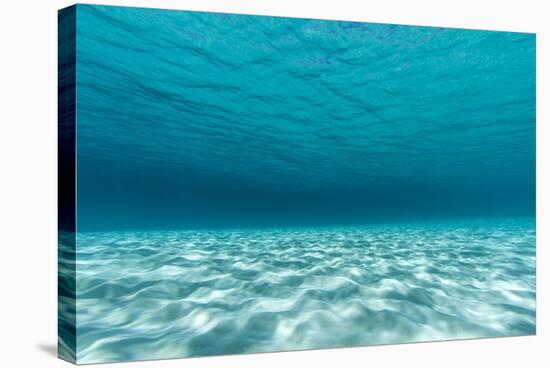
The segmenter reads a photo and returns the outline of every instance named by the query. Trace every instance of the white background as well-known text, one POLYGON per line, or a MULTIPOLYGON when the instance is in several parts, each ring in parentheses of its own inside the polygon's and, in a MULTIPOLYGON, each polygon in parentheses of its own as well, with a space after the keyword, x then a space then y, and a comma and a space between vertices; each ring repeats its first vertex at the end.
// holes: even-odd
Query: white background
MULTIPOLYGON (((57 39, 57 10, 72 3, 60 0, 5 0, 0 3, 0 102, 0 367, 68 367, 69 363, 55 359, 56 329, 56 251, 57 39)), ((328 350, 172 360, 101 365, 105 367, 278 367, 297 366, 332 367, 342 365, 349 367, 381 366, 464 367, 520 367, 550 366, 549 286, 549 253, 545 244, 549 238, 549 174, 549 129, 547 120, 548 84, 550 21, 544 17, 544 1, 468 1, 387 0, 375 2, 339 0, 335 1, 275 0, 237 1, 233 0, 127 1, 97 0, 105 4, 216 11, 407 24, 537 32, 537 267, 538 279, 537 336, 328 350)))

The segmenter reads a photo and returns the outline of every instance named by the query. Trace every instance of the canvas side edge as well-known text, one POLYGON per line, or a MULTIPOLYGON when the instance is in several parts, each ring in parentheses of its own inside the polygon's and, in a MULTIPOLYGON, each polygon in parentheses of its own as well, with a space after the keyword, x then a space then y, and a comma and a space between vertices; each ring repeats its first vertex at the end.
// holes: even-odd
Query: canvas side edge
POLYGON ((58 357, 73 363, 77 363, 76 314, 76 190, 76 42, 76 5, 59 10, 58 15, 58 357))

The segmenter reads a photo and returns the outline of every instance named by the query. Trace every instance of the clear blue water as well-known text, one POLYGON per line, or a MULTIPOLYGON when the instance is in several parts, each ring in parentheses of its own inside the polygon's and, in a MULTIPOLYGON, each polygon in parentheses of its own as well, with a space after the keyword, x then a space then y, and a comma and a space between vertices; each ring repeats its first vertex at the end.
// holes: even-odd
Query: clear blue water
POLYGON ((77 134, 76 343, 79 363, 348 346, 479 337, 535 334, 535 36, 531 34, 175 11, 83 5, 77 6, 77 134))

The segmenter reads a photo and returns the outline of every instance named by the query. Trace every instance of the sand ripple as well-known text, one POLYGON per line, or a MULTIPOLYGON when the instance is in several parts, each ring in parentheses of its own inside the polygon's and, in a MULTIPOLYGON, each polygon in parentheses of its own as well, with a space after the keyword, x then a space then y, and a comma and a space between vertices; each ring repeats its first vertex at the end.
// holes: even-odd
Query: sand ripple
POLYGON ((534 219, 427 223, 358 227, 251 230, 78 233, 77 274, 77 341, 79 362, 83 363, 334 347, 530 334, 535 334, 535 230, 534 219))

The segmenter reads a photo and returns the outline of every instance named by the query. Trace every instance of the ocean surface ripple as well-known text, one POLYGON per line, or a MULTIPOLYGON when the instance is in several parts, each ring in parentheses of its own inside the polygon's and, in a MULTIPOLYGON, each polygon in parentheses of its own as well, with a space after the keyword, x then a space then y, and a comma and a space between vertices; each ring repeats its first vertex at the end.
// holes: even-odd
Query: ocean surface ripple
POLYGON ((78 231, 137 229, 344 225, 390 219, 463 214, 478 217, 511 216, 534 216, 535 180, 535 38, 533 34, 380 24, 83 5, 78 7, 77 63, 78 179, 78 231))
POLYGON ((535 219, 448 221, 354 227, 180 231, 114 232, 78 233, 77 280, 77 332, 78 361, 83 363, 335 347, 535 334, 535 219))

